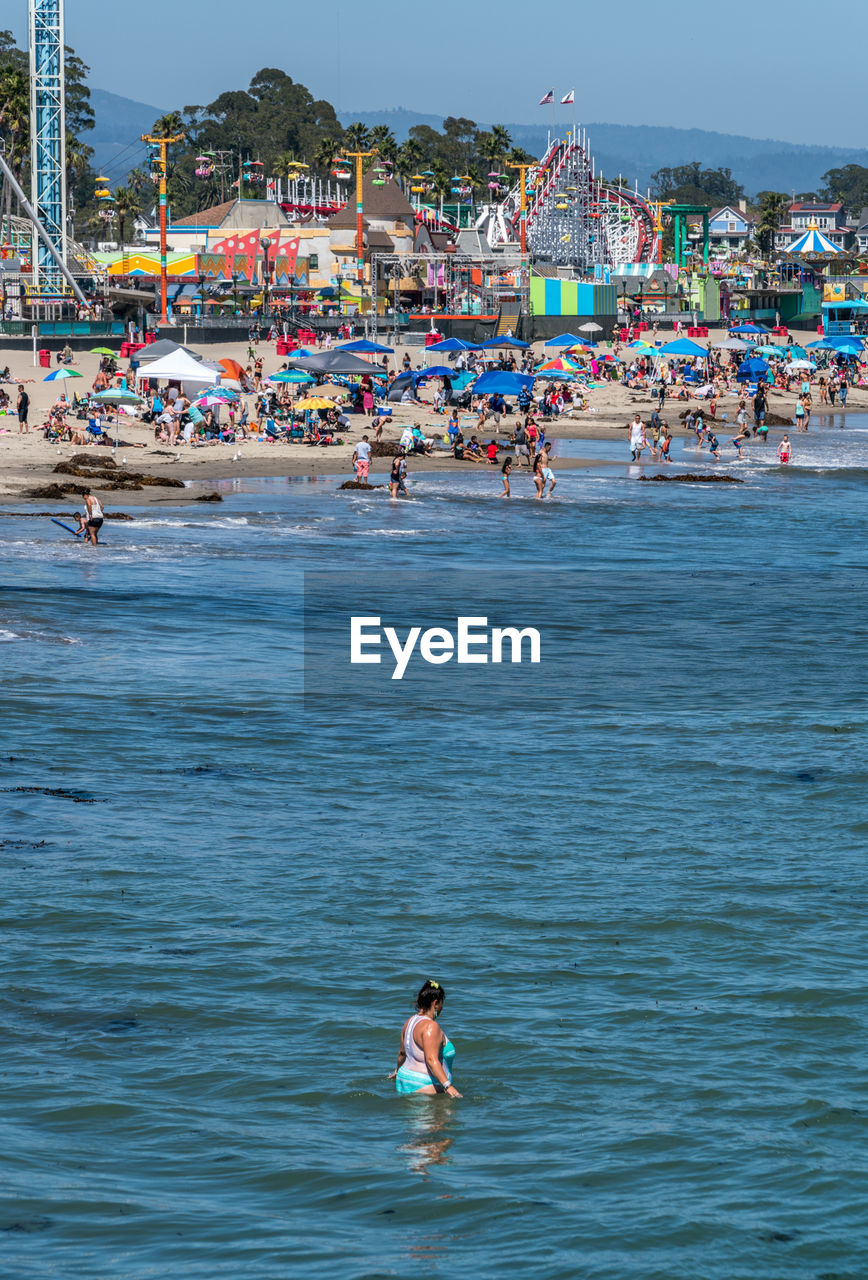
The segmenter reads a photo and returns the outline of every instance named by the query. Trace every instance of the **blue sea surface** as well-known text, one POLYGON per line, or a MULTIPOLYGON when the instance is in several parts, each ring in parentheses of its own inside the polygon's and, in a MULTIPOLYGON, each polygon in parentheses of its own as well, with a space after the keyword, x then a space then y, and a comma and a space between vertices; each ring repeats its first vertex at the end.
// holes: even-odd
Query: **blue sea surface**
MULTIPOLYGON (((4 557, 0 610, 3 990, 3 1103, 0 1274, 18 1279, 181 1276, 188 1280, 445 1275, 600 1280, 856 1280, 866 1272, 868 1168, 866 785, 868 421, 853 414, 796 437, 793 465, 778 467, 774 442, 717 465, 743 484, 643 483, 661 468, 606 465, 559 471, 555 499, 536 503, 527 474, 513 474, 513 499, 500 500, 500 470, 411 474, 409 501, 337 491, 342 478, 220 482, 220 508, 157 504, 105 529, 100 551, 80 546, 50 522, 0 512, 4 557), (543 663, 473 672, 416 667, 407 682, 358 682, 331 623, 366 602, 402 617, 472 608, 543 629, 543 663), (461 1101, 397 1099, 387 1078, 416 989, 427 975, 441 980, 461 1101)), ((669 475, 716 469, 687 442, 679 445, 669 475)), ((573 440, 555 454, 610 459, 622 446, 573 440)))

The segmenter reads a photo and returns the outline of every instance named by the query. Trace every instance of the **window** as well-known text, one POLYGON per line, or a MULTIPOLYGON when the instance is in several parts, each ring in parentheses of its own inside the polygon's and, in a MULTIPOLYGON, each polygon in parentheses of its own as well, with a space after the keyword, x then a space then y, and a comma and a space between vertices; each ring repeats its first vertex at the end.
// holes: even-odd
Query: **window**
POLYGON ((309 268, 312 270, 318 270, 319 265, 318 260, 318 254, 309 254, 309 268))
POLYGON ((737 222, 733 219, 728 221, 727 228, 728 232, 733 233, 737 231, 737 222))

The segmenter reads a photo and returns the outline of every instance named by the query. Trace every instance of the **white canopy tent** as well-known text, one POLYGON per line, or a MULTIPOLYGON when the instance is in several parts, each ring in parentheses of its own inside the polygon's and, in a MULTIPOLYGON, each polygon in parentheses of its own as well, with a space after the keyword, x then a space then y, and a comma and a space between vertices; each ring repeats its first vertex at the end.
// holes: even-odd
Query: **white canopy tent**
POLYGON ((213 384, 217 379, 214 367, 210 368, 184 351, 179 350, 151 363, 145 367, 137 369, 137 382, 145 378, 157 381, 176 381, 184 383, 213 384))

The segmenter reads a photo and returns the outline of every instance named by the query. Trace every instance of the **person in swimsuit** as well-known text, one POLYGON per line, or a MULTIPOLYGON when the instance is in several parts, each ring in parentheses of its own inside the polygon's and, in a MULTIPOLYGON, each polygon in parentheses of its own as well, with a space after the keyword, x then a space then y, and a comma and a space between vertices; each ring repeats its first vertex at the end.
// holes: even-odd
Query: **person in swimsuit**
POLYGON ((85 528, 88 538, 94 547, 98 545, 98 533, 103 524, 104 514, 102 506, 98 498, 93 495, 87 487, 83 492, 87 518, 85 528))
POLYGON ((508 456, 503 463, 502 468, 503 491, 500 496, 507 499, 511 496, 510 489, 510 484, 509 477, 512 469, 513 461, 512 457, 508 456))
POLYGON ((439 982, 427 979, 416 997, 417 1013, 406 1020, 402 1029, 396 1069, 388 1077, 395 1080, 397 1094, 427 1096, 443 1093, 455 1098, 462 1096, 452 1082, 452 1064, 456 1050, 437 1023, 445 998, 445 991, 439 982))
POLYGON ((536 470, 536 476, 541 477, 542 483, 538 487, 537 497, 541 499, 545 496, 546 483, 549 485, 549 497, 553 493, 556 483, 555 475, 549 464, 550 460, 548 444, 543 444, 537 457, 538 466, 536 470))
POLYGON ((791 457, 791 445, 787 434, 785 434, 780 442, 778 451, 781 464, 788 464, 791 457))
POLYGON ((389 485, 391 498, 397 499, 400 493, 408 496, 404 481, 406 473, 406 462, 403 456, 398 456, 393 461, 391 468, 389 485))

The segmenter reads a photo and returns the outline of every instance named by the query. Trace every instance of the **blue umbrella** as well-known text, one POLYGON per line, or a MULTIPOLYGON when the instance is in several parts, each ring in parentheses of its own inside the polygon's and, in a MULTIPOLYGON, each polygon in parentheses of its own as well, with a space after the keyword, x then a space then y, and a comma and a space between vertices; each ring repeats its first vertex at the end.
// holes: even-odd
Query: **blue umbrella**
POLYGON ((342 344, 336 349, 359 354, 388 353, 393 353, 394 349, 390 347, 378 344, 367 339, 360 339, 342 344))
POLYGON ((678 339, 662 346, 658 350, 658 354, 663 355, 685 356, 690 357, 707 357, 708 353, 707 349, 688 339, 678 339))
POLYGON ((451 378, 456 376, 456 370, 446 366, 433 366, 419 371, 424 377, 447 377, 451 378))
POLYGON ((527 349, 530 345, 513 337, 506 336, 494 338, 480 344, 479 349, 512 348, 516 348, 527 349))
POLYGON ((474 395, 491 394, 518 395, 521 390, 531 391, 534 379, 532 375, 526 375, 503 371, 491 371, 481 375, 474 383, 471 389, 474 395))
POLYGON ((425 352, 453 352, 473 350, 478 350, 479 348, 473 344, 457 338, 448 338, 425 348, 425 352))
POLYGON ((729 329, 730 334, 748 333, 755 334, 767 334, 769 330, 752 322, 745 323, 729 329))
POLYGON ((568 333, 564 333, 545 342, 544 347, 570 347, 586 341, 582 337, 568 333))
POLYGON ((316 381, 311 375, 297 370, 284 370, 268 376, 267 381, 274 383, 310 383, 316 381))

